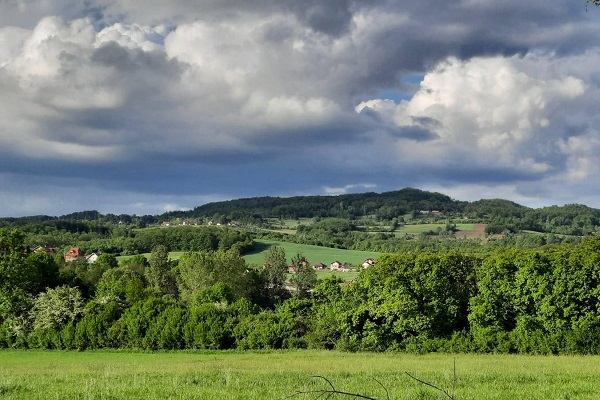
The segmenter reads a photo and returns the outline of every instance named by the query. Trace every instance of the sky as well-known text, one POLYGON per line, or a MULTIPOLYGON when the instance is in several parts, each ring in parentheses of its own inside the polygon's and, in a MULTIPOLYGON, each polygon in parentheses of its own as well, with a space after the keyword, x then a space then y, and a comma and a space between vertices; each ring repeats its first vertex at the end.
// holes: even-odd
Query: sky
POLYGON ((502 197, 530 207, 579 203, 600 209, 600 8, 586 5, 585 0, 395 0, 283 0, 0 0, 0 216, 59 215, 85 210, 143 215, 190 208, 214 201, 261 196, 331 195, 366 192, 384 192, 409 187, 440 192, 460 201, 502 197))

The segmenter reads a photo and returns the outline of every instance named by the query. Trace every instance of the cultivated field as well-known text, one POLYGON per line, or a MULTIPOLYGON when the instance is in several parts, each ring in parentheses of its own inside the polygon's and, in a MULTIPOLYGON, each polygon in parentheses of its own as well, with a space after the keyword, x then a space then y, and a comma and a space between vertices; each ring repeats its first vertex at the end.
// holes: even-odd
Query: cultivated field
MULTIPOLYGON (((386 399, 384 387, 388 390, 390 399, 443 399, 447 396, 410 378, 405 372, 455 394, 455 399, 600 399, 600 357, 582 356, 450 355, 431 354, 422 356, 401 354, 343 353, 332 351, 212 352, 168 352, 162 353, 106 352, 12 351, 0 351, 0 398, 13 399, 221 399, 284 399, 298 391, 315 391, 329 388, 325 381, 310 377, 317 375, 325 376, 340 390, 386 399), (454 362, 456 366, 456 380, 454 376, 454 362)), ((314 393, 292 397, 299 399, 316 399, 318 394, 314 393)))

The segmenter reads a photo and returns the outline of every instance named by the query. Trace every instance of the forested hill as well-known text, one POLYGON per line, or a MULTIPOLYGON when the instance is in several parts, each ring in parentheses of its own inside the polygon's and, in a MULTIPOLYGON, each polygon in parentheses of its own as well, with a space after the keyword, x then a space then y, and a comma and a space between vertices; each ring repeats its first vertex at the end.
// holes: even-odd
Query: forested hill
POLYGON ((302 218, 325 217, 352 218, 367 215, 374 215, 383 219, 390 218, 416 211, 460 212, 469 203, 452 200, 449 196, 440 193, 424 191, 412 188, 406 188, 399 190, 379 194, 373 192, 357 194, 348 194, 333 196, 264 197, 248 198, 206 204, 195 208, 190 215, 194 217, 211 217, 216 214, 227 215, 234 218, 246 215, 255 215, 265 218, 302 218))
POLYGON ((514 232, 527 230, 575 235, 583 235, 600 230, 600 210, 577 204, 545 207, 534 209, 504 199, 484 199, 471 202, 454 200, 444 194, 411 188, 405 188, 400 190, 381 193, 366 193, 329 196, 264 197, 248 198, 205 204, 188 211, 176 211, 158 215, 139 216, 123 214, 102 214, 96 211, 81 211, 58 217, 38 216, 15 218, 0 218, 0 227, 21 229, 40 233, 57 230, 66 230, 71 232, 104 234, 108 226, 121 225, 143 227, 167 221, 192 219, 202 221, 236 221, 248 225, 260 225, 267 219, 331 218, 358 219, 365 216, 380 221, 399 220, 408 214, 418 217, 436 216, 445 220, 480 222, 487 223, 490 232, 501 232, 506 230, 514 232))

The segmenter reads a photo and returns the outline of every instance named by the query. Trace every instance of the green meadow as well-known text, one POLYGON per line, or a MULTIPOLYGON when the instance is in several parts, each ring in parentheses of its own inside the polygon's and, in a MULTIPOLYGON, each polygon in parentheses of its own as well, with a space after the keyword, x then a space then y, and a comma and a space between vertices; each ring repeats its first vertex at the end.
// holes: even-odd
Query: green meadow
MULTIPOLYGON (((421 233, 432 231, 435 232, 439 229, 445 229, 446 225, 445 223, 438 223, 436 224, 409 224, 403 225, 399 227, 395 230, 396 235, 399 236, 407 234, 413 235, 417 235, 421 233)), ((471 232, 474 228, 474 224, 456 224, 457 232, 471 232)))
MULTIPOLYGON (((447 391, 457 399, 600 399, 600 356, 449 355, 439 354, 348 353, 312 350, 247 352, 163 352, 157 353, 106 351, 67 352, 53 351, 25 351, 3 350, 0 354, 0 398, 5 399, 241 399, 284 399, 298 392, 317 391, 330 388, 324 380, 312 377, 318 375, 326 377, 338 390, 383 399, 389 394, 389 399, 442 399, 448 396, 409 377, 407 373, 447 391)), ((317 393, 304 393, 290 398, 305 399, 328 398, 317 393)), ((349 398, 344 395, 330 398, 349 398)))
POLYGON ((285 251, 288 262, 299 252, 312 264, 322 262, 327 265, 334 261, 339 261, 354 266, 362 264, 368 258, 376 258, 381 254, 376 252, 360 251, 330 248, 318 246, 268 240, 255 240, 258 249, 243 256, 248 264, 263 265, 266 251, 269 247, 274 246, 282 247, 285 251))

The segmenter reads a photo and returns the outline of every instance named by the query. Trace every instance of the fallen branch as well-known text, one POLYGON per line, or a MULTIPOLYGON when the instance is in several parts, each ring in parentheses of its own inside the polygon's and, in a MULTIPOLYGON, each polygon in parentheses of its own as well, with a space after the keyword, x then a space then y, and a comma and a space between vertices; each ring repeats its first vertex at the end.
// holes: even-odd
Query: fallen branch
MULTIPOLYGON (((322 379, 328 383, 331 389, 326 389, 303 391, 298 391, 289 396, 285 397, 284 399, 292 398, 293 397, 304 394, 312 394, 317 395, 314 399, 329 399, 333 395, 339 395, 363 399, 376 400, 378 398, 366 396, 358 393, 354 393, 338 390, 335 387, 332 382, 328 379, 322 376, 312 376, 312 378, 318 378, 322 379)), ((386 387, 380 382, 377 379, 373 378, 378 384, 382 386, 386 393, 387 399, 390 400, 388 391, 386 387)))
POLYGON ((455 394, 454 389, 455 391, 456 373, 456 359, 454 359, 454 372, 452 386, 452 394, 451 394, 446 390, 440 388, 430 383, 420 379, 412 375, 405 371, 405 374, 409 376, 411 378, 423 384, 431 387, 441 392, 446 395, 449 399, 454 400, 455 400, 455 394))

